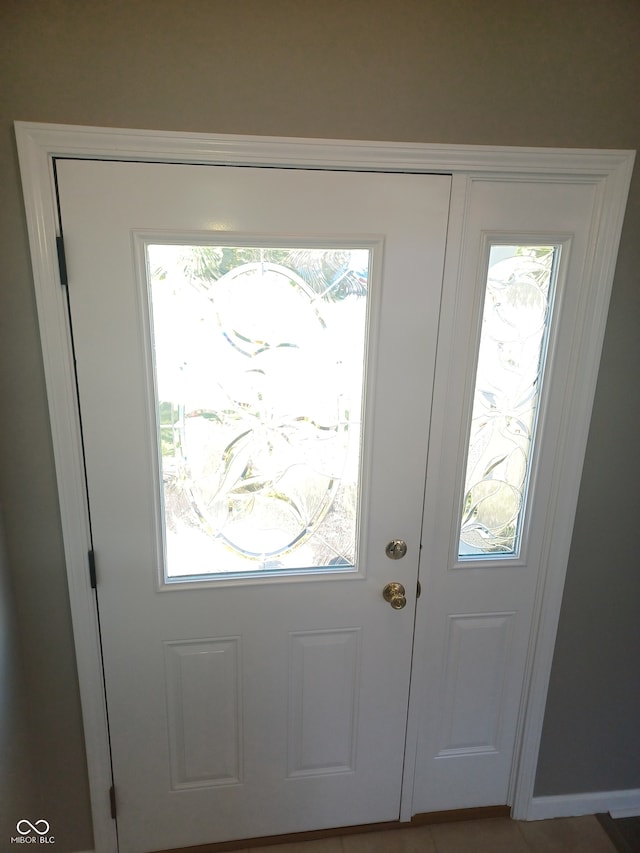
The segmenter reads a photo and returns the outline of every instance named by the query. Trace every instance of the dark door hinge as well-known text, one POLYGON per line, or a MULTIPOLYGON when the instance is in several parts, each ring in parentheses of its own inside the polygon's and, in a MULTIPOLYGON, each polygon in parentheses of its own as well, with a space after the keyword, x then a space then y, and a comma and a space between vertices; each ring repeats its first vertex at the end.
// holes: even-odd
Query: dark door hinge
POLYGON ((93 550, 89 550, 88 555, 89 575, 91 588, 96 589, 97 585, 95 554, 93 550))
POLYGON ((111 785, 109 792, 110 805, 111 815, 112 819, 115 820, 117 815, 116 814, 116 804, 115 787, 111 785))
POLYGON ((417 582, 417 598, 420 598, 421 594, 421 584, 419 580, 417 582))
POLYGON ((59 268, 60 280, 61 285, 68 286, 68 279, 66 258, 63 235, 60 235, 56 237, 57 252, 59 268))

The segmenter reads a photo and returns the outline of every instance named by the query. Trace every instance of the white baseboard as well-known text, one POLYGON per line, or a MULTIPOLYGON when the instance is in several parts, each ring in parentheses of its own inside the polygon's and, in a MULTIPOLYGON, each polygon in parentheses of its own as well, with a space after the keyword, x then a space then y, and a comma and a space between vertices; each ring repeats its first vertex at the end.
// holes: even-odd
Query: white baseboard
POLYGON ((635 803, 629 807, 615 808, 610 809, 609 812, 610 816, 614 819, 640 816, 640 798, 635 803))
POLYGON ((567 795, 534 797, 530 804, 527 815, 527 820, 539 820, 560 817, 566 817, 609 812, 612 818, 630 817, 640 815, 640 789, 597 792, 567 795))

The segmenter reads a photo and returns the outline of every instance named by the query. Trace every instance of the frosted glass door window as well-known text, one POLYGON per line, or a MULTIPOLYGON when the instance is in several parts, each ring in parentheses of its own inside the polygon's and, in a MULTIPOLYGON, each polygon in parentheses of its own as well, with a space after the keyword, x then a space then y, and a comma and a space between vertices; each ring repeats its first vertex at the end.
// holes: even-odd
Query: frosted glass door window
POLYGON ((519 550, 544 362, 546 340, 549 326, 558 247, 525 245, 492 245, 490 250, 464 487, 459 552, 461 558, 503 555, 515 556, 519 550))
POLYGON ((350 567, 356 563, 369 256, 369 249, 319 248, 270 248, 234 246, 148 245, 147 258, 152 317, 167 578, 225 573, 350 567))

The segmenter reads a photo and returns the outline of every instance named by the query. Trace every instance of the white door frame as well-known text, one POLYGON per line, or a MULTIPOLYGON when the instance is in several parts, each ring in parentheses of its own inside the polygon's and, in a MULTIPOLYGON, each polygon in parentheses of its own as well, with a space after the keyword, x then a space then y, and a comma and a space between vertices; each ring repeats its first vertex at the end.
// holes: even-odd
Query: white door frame
MULTIPOLYGON (((635 152, 391 143, 238 136, 84 127, 16 122, 16 133, 24 195, 51 424, 86 745, 96 853, 115 853, 118 846, 110 809, 111 771, 95 596, 90 584, 87 560, 90 538, 74 371, 65 290, 61 285, 56 243, 59 231, 53 168, 53 159, 64 157, 136 161, 454 174, 452 218, 464 217, 464 186, 468 181, 489 176, 534 181, 570 179, 597 185, 597 202, 592 215, 591 249, 584 277, 589 309, 580 325, 576 345, 582 370, 565 409, 563 439, 558 450, 553 493, 555 512, 542 569, 521 708, 521 726, 514 756, 511 803, 514 818, 531 818, 534 783, 545 705, 579 486, 619 240, 635 152)), ((402 820, 411 819, 411 779, 404 779, 402 820)), ((448 244, 447 256, 455 259, 459 246, 448 244)), ((407 749, 411 750, 411 725, 407 749)))

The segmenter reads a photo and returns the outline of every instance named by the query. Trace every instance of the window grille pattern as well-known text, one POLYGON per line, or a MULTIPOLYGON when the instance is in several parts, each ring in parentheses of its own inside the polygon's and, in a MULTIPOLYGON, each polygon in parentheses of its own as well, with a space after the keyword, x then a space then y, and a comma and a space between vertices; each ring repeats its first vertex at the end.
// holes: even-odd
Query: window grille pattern
POLYGON ((157 397, 167 577, 248 571, 313 569, 355 565, 357 537, 369 256, 368 249, 148 245, 147 250, 157 397))
POLYGON ((459 558, 502 555, 518 554, 523 522, 551 310, 554 280, 559 248, 555 246, 527 245, 493 245, 490 249, 465 477, 460 532, 459 558))

